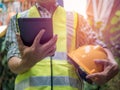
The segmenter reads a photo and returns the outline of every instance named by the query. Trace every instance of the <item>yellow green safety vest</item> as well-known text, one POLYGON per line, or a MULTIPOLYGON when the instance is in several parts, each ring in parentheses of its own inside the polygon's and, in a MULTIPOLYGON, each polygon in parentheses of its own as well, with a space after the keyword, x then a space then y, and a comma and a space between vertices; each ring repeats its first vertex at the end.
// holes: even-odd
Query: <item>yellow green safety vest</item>
MULTIPOLYGON (((75 49, 76 45, 75 47, 76 41, 75 42, 76 37, 76 33, 77 19, 77 14, 75 13, 70 12, 66 12, 62 7, 58 6, 54 13, 52 17, 53 25, 53 32, 58 35, 57 46, 57 48, 55 54, 52 58, 53 72, 52 80, 53 90, 82 90, 82 82, 78 76, 74 67, 68 62, 67 57, 67 52, 68 52, 75 49)), ((47 57, 45 59, 39 62, 31 68, 31 69, 24 73, 17 75, 15 82, 15 90, 51 90, 51 72, 50 59, 51 58, 47 57)), ((30 17, 28 18, 35 17, 40 17, 39 11, 37 9, 35 5, 28 10, 26 16, 24 13, 24 17, 30 17)), ((21 12, 18 16, 23 17, 21 12)), ((29 60, 28 61, 29 63, 29 60)))

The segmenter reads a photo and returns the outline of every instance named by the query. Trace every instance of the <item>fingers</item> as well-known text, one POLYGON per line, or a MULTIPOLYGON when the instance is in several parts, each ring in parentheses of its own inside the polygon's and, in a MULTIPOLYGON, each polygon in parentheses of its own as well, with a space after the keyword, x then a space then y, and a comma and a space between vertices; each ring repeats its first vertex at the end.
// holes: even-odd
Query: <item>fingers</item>
POLYGON ((105 68, 112 63, 109 62, 109 60, 103 59, 101 60, 94 60, 96 64, 101 65, 105 68))
POLYGON ((99 64, 104 65, 104 70, 101 72, 96 73, 92 74, 86 76, 87 79, 90 79, 94 81, 95 83, 100 85, 105 83, 111 79, 114 75, 115 72, 112 71, 116 71, 114 69, 114 64, 112 63, 108 60, 95 60, 95 63, 99 64))
POLYGON ((54 49, 50 51, 47 55, 48 56, 54 56, 56 49, 55 47, 54 49))
POLYGON ((96 74, 91 74, 86 76, 87 79, 91 79, 94 80, 101 75, 98 73, 94 73, 96 74))
POLYGON ((46 43, 45 43, 43 47, 47 49, 45 50, 47 50, 56 45, 57 39, 57 35, 55 35, 55 37, 54 35, 52 39, 51 39, 46 43))
POLYGON ((40 41, 45 31, 43 28, 37 35, 35 38, 35 39, 32 46, 35 46, 38 45, 36 46, 40 45, 39 41, 40 41))
POLYGON ((45 57, 54 55, 54 54, 56 50, 56 49, 57 35, 53 36, 49 41, 43 44, 40 44, 40 41, 45 31, 44 29, 42 30, 41 30, 35 38, 35 39, 32 46, 31 47, 33 48, 34 52, 37 52, 36 55, 39 59, 39 57, 42 58, 40 57, 44 58, 45 57), (38 54, 38 55, 37 56, 37 54, 38 54))
POLYGON ((110 70, 109 65, 109 61, 107 60, 102 60, 96 59, 98 60, 94 60, 96 64, 101 65, 102 65, 104 69, 103 70, 102 72, 95 73, 87 75, 86 77, 87 79, 91 79, 93 81, 95 81, 93 82, 99 85, 104 84, 107 80, 106 75, 107 77, 107 72, 110 70))
POLYGON ((101 85, 105 83, 106 82, 106 78, 105 75, 104 75, 101 73, 94 73, 96 74, 91 74, 86 76, 87 79, 90 79, 95 83, 99 85, 101 85))
POLYGON ((95 60, 94 60, 96 64, 102 64, 103 65, 108 63, 109 62, 105 59, 101 59, 103 60, 99 59, 101 60, 97 59, 95 60))
POLYGON ((46 54, 46 56, 50 56, 54 55, 55 51, 56 51, 56 47, 57 35, 55 35, 55 37, 54 35, 52 39, 51 39, 41 47, 45 49, 44 50, 46 54))
POLYGON ((113 68, 113 64, 108 60, 95 60, 95 63, 103 66, 103 71, 101 72, 106 73, 111 72, 113 68))

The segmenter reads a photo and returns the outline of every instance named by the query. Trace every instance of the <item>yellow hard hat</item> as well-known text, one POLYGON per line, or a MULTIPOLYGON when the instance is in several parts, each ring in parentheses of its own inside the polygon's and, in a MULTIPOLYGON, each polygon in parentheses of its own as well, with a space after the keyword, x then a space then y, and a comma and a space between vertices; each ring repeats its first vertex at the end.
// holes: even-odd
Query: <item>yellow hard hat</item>
POLYGON ((102 65, 98 65, 93 61, 96 59, 101 59, 99 60, 106 59, 107 59, 107 54, 103 48, 101 46, 97 45, 84 45, 86 46, 82 46, 75 50, 69 53, 68 55, 81 69, 82 67, 82 71, 83 70, 88 74, 96 73, 97 72, 101 72, 103 69, 102 65))

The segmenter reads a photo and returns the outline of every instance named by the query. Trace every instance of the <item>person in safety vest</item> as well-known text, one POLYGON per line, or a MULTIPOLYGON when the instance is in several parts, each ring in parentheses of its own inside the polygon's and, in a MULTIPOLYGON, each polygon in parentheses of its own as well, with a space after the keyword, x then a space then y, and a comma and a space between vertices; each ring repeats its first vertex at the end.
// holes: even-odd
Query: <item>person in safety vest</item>
POLYGON ((86 76, 86 78, 93 79, 94 79, 94 82, 100 85, 105 83, 112 78, 118 73, 118 65, 115 60, 112 54, 106 47, 106 45, 99 40, 98 41, 97 36, 92 30, 86 21, 82 16, 75 12, 71 12, 65 11, 65 9, 57 4, 57 0, 36 0, 36 4, 29 9, 20 13, 17 14, 11 18, 6 35, 6 44, 8 52, 7 56, 8 60, 8 65, 11 71, 17 75, 15 82, 15 90, 83 90, 83 83, 82 79, 78 76, 76 68, 70 63, 67 54, 81 46, 86 45, 98 45, 102 46, 105 50, 108 56, 108 60, 102 60, 98 58, 98 59, 94 61, 98 64, 100 64, 104 65, 104 69, 102 72, 91 74, 86 76), (54 34, 52 38, 47 42, 43 44, 39 43, 46 30, 44 29, 39 32, 35 38, 32 45, 30 46, 25 46, 23 43, 19 34, 19 29, 18 18, 52 18, 53 28, 53 32, 54 34), (96 79, 93 78, 98 78, 96 79))

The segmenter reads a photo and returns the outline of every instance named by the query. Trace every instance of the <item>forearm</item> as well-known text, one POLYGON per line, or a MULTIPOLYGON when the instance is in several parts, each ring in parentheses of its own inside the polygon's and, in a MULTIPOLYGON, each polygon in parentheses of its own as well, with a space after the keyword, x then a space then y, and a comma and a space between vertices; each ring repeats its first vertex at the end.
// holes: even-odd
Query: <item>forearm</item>
POLYGON ((18 74, 23 73, 30 69, 34 64, 35 63, 25 62, 26 61, 19 59, 21 58, 15 57, 13 57, 9 59, 8 65, 10 69, 13 73, 18 74))

